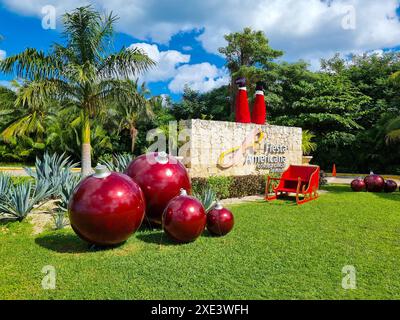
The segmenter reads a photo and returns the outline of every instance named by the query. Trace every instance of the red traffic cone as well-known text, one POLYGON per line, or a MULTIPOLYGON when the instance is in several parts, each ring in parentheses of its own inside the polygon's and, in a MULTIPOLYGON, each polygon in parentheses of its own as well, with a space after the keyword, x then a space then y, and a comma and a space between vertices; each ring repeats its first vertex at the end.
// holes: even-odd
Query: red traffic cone
POLYGON ((245 78, 238 78, 235 83, 238 85, 238 90, 236 98, 236 109, 235 118, 236 122, 241 123, 250 123, 251 121, 250 112, 248 102, 247 91, 246 87, 245 78))
POLYGON ((336 177, 336 166, 337 165, 333 164, 332 175, 332 177, 336 177))
POLYGON ((262 125, 266 123, 266 107, 263 88, 263 84, 262 82, 258 82, 256 88, 256 95, 253 109, 252 114, 252 121, 253 123, 262 125))

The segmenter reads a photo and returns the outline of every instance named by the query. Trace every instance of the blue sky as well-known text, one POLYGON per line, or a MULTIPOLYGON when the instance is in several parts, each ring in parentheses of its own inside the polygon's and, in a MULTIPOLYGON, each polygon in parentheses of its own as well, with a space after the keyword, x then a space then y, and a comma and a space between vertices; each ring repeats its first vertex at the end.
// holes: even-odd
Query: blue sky
MULTIPOLYGON (((224 67, 225 61, 218 53, 217 49, 225 44, 223 35, 230 32, 238 31, 247 26, 264 31, 273 47, 285 51, 284 60, 291 61, 303 59, 310 63, 310 68, 318 70, 320 58, 328 58, 338 51, 345 56, 351 53, 374 52, 379 53, 385 50, 398 50, 400 43, 399 0, 393 0, 261 0, 217 0, 97 0, 93 1, 71 0, 0 0, 0 32, 5 38, 0 44, 0 59, 17 53, 28 47, 47 50, 53 42, 61 42, 60 31, 62 27, 58 21, 56 30, 46 30, 42 28, 43 6, 52 5, 58 18, 65 12, 83 4, 91 4, 101 11, 108 12, 112 9, 120 18, 116 27, 115 48, 135 46, 145 51, 158 63, 158 67, 142 77, 154 94, 167 94, 178 100, 186 83, 202 93, 227 83, 229 77, 224 67)), ((5 84, 13 77, 0 74, 0 83, 5 84)))

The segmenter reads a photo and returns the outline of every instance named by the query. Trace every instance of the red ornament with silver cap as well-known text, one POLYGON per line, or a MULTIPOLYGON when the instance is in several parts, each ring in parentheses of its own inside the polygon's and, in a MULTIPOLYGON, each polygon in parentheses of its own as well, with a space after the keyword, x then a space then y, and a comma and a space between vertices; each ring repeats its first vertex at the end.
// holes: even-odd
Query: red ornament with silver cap
POLYGON ((229 233, 233 229, 234 225, 234 217, 232 212, 222 206, 218 201, 214 208, 207 213, 207 229, 212 235, 219 236, 223 236, 229 233))
POLYGON ((163 212, 170 200, 179 195, 181 187, 185 189, 190 193, 191 191, 191 182, 187 171, 183 164, 174 157, 163 152, 155 152, 139 156, 131 162, 125 173, 130 176, 141 188, 145 196, 147 208, 146 211, 146 217, 154 224, 161 225, 163 212))
POLYGON ((246 83, 246 79, 244 78, 238 78, 235 82, 238 87, 237 95, 236 96, 236 107, 235 118, 236 122, 241 123, 251 123, 250 109, 249 108, 247 92, 246 83))
POLYGON ((72 228, 78 236, 89 243, 103 246, 114 245, 124 242, 139 228, 144 218, 145 210, 145 200, 141 189, 133 180, 126 175, 120 173, 110 172, 104 165, 98 165, 95 169, 95 173, 81 181, 75 189, 70 200, 68 208, 69 216, 72 228))
POLYGON ((200 201, 193 197, 188 195, 187 194, 186 190, 182 189, 179 196, 175 197, 169 202, 164 212, 162 221, 164 230, 169 237, 178 242, 183 243, 191 242, 197 239, 203 232, 206 226, 207 218, 204 207, 200 201))
POLYGON ((256 86, 256 93, 253 110, 252 111, 252 123, 263 125, 266 123, 266 107, 264 95, 264 87, 262 82, 258 82, 256 86))

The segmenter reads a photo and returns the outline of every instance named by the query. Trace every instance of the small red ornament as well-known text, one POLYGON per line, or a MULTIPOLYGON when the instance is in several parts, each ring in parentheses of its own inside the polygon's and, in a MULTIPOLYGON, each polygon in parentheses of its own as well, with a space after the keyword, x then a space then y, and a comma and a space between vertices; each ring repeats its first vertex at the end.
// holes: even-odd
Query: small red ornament
POLYGON ((145 196, 147 208, 146 215, 151 222, 161 226, 163 212, 169 201, 180 193, 181 187, 191 193, 191 182, 187 171, 183 164, 174 157, 169 155, 164 152, 159 153, 155 152, 139 156, 131 162, 125 173, 132 178, 141 188, 145 196))
POLYGON ((351 182, 351 186, 352 190, 356 192, 360 192, 360 191, 364 190, 365 186, 365 184, 364 179, 362 179, 361 177, 356 179, 351 182))
POLYGON ((375 174, 371 173, 369 176, 365 177, 364 181, 366 185, 366 190, 369 192, 382 192, 384 188, 385 184, 385 180, 380 176, 375 174))
POLYGON ((207 228, 210 233, 217 236, 223 236, 229 233, 233 229, 234 223, 234 217, 231 211, 225 208, 219 203, 212 209, 208 212, 207 217, 207 228))
POLYGON ((168 236, 178 242, 185 243, 193 241, 197 239, 201 235, 205 228, 207 220, 207 217, 203 206, 200 201, 193 197, 187 195, 186 191, 182 188, 181 194, 170 201, 163 214, 163 227, 168 236))
POLYGON ((385 182, 384 191, 387 193, 391 193, 396 191, 397 189, 397 183, 395 181, 391 180, 386 180, 385 182))
POLYGON ((80 238, 90 243, 98 245, 115 245, 126 241, 140 226, 143 220, 145 212, 145 203, 144 196, 140 188, 134 181, 124 174, 111 172, 108 171, 105 166, 100 165, 96 167, 96 173, 88 177, 81 181, 74 191, 68 206, 69 216, 72 228, 80 238))

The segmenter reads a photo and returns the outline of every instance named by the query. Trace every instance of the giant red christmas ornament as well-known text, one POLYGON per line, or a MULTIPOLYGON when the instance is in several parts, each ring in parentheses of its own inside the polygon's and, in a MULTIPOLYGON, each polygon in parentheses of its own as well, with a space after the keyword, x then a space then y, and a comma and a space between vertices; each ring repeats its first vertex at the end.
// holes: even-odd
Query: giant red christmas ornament
POLYGON ((352 190, 356 192, 360 192, 360 191, 364 190, 365 186, 365 184, 364 179, 362 179, 361 177, 356 179, 351 182, 351 186, 352 190))
POLYGON ((233 229, 234 223, 234 217, 231 211, 225 208, 218 202, 215 207, 207 213, 207 230, 212 234, 218 236, 222 236, 227 234, 233 229))
POLYGON ((163 212, 170 200, 180 194, 180 189, 184 187, 190 194, 191 188, 191 182, 187 171, 183 164, 178 161, 175 157, 168 155, 164 152, 159 153, 155 152, 139 156, 131 162, 125 173, 130 176, 141 188, 145 196, 147 209, 146 210, 146 215, 151 222, 161 226, 162 216, 163 212))
POLYGON ((113 245, 121 243, 127 240, 140 226, 143 220, 145 212, 145 203, 144 196, 141 189, 132 179, 125 175, 120 173, 112 173, 107 170, 105 166, 97 166, 95 174, 88 177, 81 181, 74 191, 68 206, 69 216, 72 228, 80 238, 90 243, 98 245, 113 245))
POLYGON ((238 89, 236 97, 236 102, 235 121, 239 123, 249 123, 251 122, 250 111, 248 101, 247 91, 245 78, 238 78, 235 83, 238 85, 238 89))
POLYGON ((366 185, 366 190, 369 192, 382 192, 384 188, 385 184, 385 182, 383 178, 381 176, 374 174, 371 171, 371 174, 369 176, 365 177, 364 181, 366 185))
POLYGON ((386 180, 385 182, 384 191, 387 193, 391 193, 396 191, 397 187, 397 183, 395 181, 391 180, 386 180))
POLYGON ((252 121, 253 123, 262 125, 265 124, 266 120, 266 107, 263 88, 263 84, 262 82, 258 82, 256 86, 256 93, 254 105, 252 112, 252 121))
POLYGON ((172 199, 168 204, 163 214, 163 227, 168 236, 178 242, 185 243, 193 241, 199 237, 205 229, 207 218, 204 207, 199 200, 191 196, 188 196, 186 191, 183 188, 180 195, 172 199))

